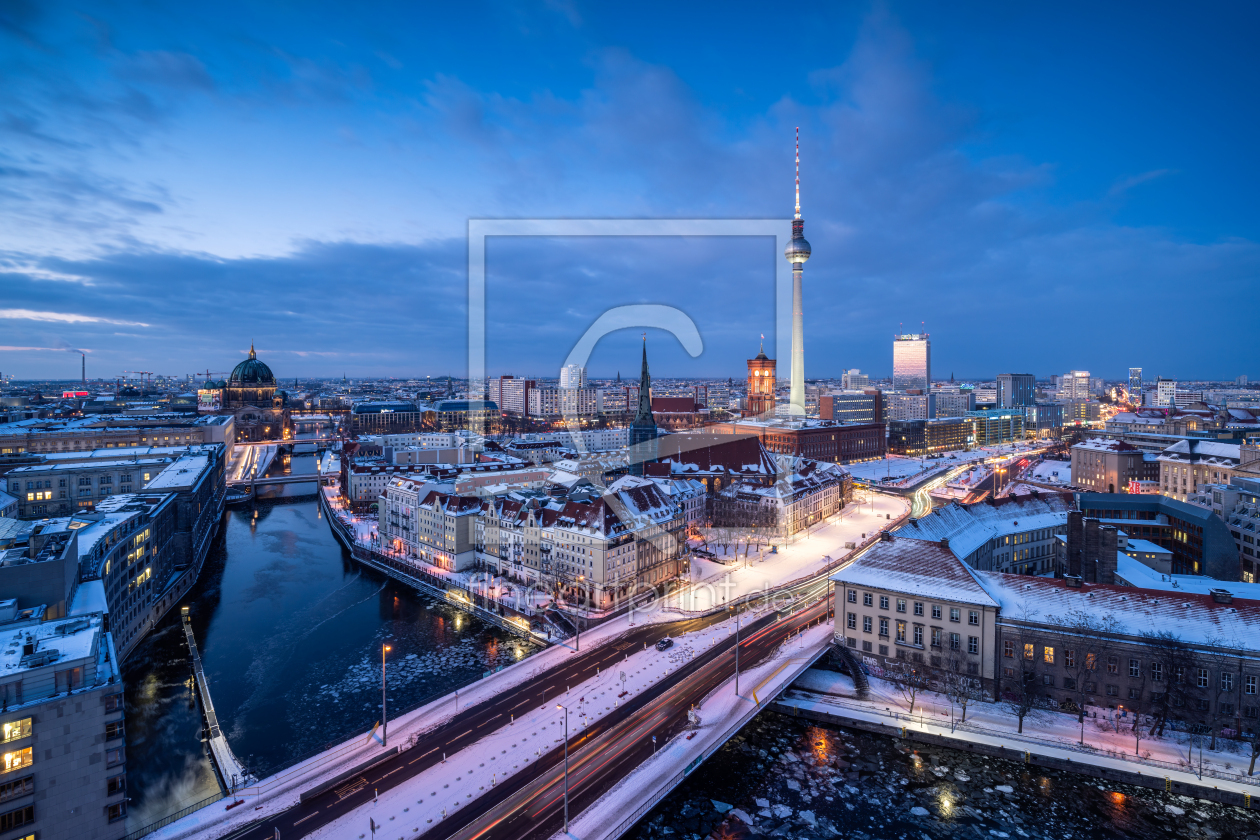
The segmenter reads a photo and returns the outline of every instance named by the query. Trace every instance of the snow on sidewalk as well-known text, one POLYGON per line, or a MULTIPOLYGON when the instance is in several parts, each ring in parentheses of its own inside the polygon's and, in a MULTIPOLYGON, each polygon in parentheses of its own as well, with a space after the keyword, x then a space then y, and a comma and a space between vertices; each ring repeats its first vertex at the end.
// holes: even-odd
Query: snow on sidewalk
MULTIPOLYGON (((1041 755, 1146 774, 1160 779, 1166 776, 1184 784, 1208 785, 1256 796, 1260 774, 1248 780, 1245 775, 1250 755, 1234 755, 1221 751, 1204 751, 1203 767, 1221 774, 1197 776, 1199 752, 1180 742, 1169 729, 1162 739, 1143 738, 1137 745, 1131 731, 1132 718, 1119 720, 1118 729, 1106 710, 1089 708, 1091 716, 1086 719, 1084 733, 1086 748, 1080 747, 1081 729, 1075 715, 1059 712, 1043 712, 1025 719, 1023 734, 1018 732, 1018 719, 1001 704, 982 702, 968 705, 966 723, 952 727, 950 699, 936 692, 921 692, 916 698, 914 714, 909 714, 907 701, 890 682, 871 677, 869 701, 857 701, 851 677, 817 669, 809 671, 778 701, 784 704, 819 710, 974 742, 1035 751, 1041 755)), ((960 717, 960 710, 953 708, 952 715, 960 717)))
MULTIPOLYGON (((301 792, 330 779, 347 768, 389 753, 364 732, 237 792, 236 796, 247 803, 228 812, 223 809, 230 799, 214 803, 149 835, 155 840, 210 840, 256 819, 283 811, 297 803, 301 792)), ((536 676, 560 665, 578 652, 567 642, 546 648, 460 690, 390 720, 388 728, 391 749, 412 736, 430 731, 449 721, 456 714, 456 701, 460 709, 491 700, 536 676)), ((615 641, 632 630, 628 616, 621 616, 581 633, 582 648, 588 651, 615 641)), ((635 626, 676 620, 678 616, 666 613, 643 614, 635 612, 635 626)), ((744 615, 745 624, 751 619, 744 615)))
POLYGON ((682 612, 705 612, 744 596, 765 592, 790 582, 820 573, 827 564, 842 557, 850 551, 846 543, 859 544, 893 523, 909 509, 909 500, 898 496, 873 494, 869 502, 851 504, 829 521, 790 543, 779 545, 776 553, 763 552, 760 558, 750 557, 747 568, 742 564, 729 566, 702 559, 692 559, 692 583, 685 589, 662 600, 662 608, 682 612))
POLYGON ((368 835, 369 817, 385 830, 378 829, 379 838, 411 837, 432 827, 467 805, 472 805, 492 787, 526 768, 564 742, 565 714, 558 704, 568 706, 568 729, 571 738, 725 638, 734 634, 735 621, 729 620, 677 638, 673 647, 661 652, 654 647, 628 652, 625 659, 562 695, 532 709, 468 747, 392 789, 380 794, 376 800, 308 834, 312 838, 344 838, 368 835))
MULTIPOLYGON (((740 674, 741 696, 735 694, 733 679, 727 681, 704 699, 697 710, 701 720, 697 736, 689 740, 682 733, 663 745, 656 754, 640 765, 570 822, 570 835, 588 840, 600 840, 617 836, 646 813, 677 784, 698 759, 712 755, 750 718, 765 708, 766 702, 790 682, 801 667, 829 644, 834 630, 831 624, 822 623, 787 641, 765 662, 740 674), (761 706, 754 701, 754 692, 761 700, 761 706)), ((564 840, 565 834, 557 833, 552 840, 564 840)))

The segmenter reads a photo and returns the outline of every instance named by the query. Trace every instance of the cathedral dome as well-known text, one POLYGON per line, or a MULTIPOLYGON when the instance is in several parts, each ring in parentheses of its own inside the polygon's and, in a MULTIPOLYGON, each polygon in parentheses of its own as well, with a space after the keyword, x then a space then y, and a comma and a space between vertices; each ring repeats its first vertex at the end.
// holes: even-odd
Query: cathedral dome
POLYGON ((230 386, 251 386, 274 387, 276 383, 273 373, 266 364, 258 360, 252 344, 249 357, 234 368, 229 379, 230 386))

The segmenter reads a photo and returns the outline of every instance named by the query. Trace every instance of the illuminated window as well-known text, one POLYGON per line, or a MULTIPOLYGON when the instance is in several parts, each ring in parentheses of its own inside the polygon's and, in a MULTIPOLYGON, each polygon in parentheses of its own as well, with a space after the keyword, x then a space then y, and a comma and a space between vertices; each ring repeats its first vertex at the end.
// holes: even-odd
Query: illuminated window
POLYGON ((1045 646, 1043 649, 1043 659, 1046 664, 1053 665, 1055 660, 1055 652, 1053 647, 1045 646))
POLYGON ((3 766, 0 771, 5 773, 28 767, 32 764, 33 756, 31 747, 26 747, 21 749, 3 753, 3 766))
POLYGON ((0 732, 2 735, 2 742, 6 743, 20 738, 27 737, 31 734, 31 730, 32 718, 28 717, 20 720, 4 723, 0 732))
POLYGON ((1027 660, 1034 660, 1034 645, 1031 643, 1024 643, 1024 658, 1027 660))

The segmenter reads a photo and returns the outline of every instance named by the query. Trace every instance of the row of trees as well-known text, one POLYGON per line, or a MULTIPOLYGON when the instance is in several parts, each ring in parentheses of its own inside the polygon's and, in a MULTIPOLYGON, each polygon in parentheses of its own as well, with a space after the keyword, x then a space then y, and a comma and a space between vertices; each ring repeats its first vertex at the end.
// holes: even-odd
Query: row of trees
MULTIPOLYGON (((1020 618, 1014 633, 1004 634, 1003 645, 1013 644, 1012 657, 1000 650, 998 664, 999 704, 1018 720, 1018 731, 1053 708, 1076 713, 1083 743, 1086 706, 1110 701, 1133 714, 1129 725, 1137 753, 1143 739, 1163 736, 1170 721, 1188 718, 1193 731, 1211 739, 1210 749, 1215 750, 1223 729, 1242 730, 1242 701, 1259 699, 1243 693, 1244 678, 1236 652, 1242 645, 1220 637, 1192 645, 1170 630, 1144 632, 1138 640, 1123 640, 1122 627, 1113 616, 1098 616, 1078 610, 1061 616, 1050 616, 1033 627, 1031 611, 1020 618), (1109 696, 1102 692, 1105 685, 1117 685, 1118 694, 1109 696), (1046 678, 1053 684, 1053 697, 1046 678)), ((940 671, 906 663, 885 673, 912 711, 921 693, 929 688, 943 692, 965 721, 968 706, 984 699, 979 680, 962 672, 966 666, 958 655, 946 655, 940 671)), ((1247 736, 1251 749, 1250 775, 1260 755, 1260 728, 1253 722, 1247 736)))

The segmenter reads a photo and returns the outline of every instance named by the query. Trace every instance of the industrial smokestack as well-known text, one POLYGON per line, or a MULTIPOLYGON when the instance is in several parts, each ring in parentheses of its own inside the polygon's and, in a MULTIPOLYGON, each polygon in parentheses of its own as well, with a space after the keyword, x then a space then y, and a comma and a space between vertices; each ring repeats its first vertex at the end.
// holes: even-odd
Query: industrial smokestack
POLYGON ((86 358, 85 354, 81 354, 82 366, 81 364, 82 375, 82 379, 83 383, 86 383, 86 358))

